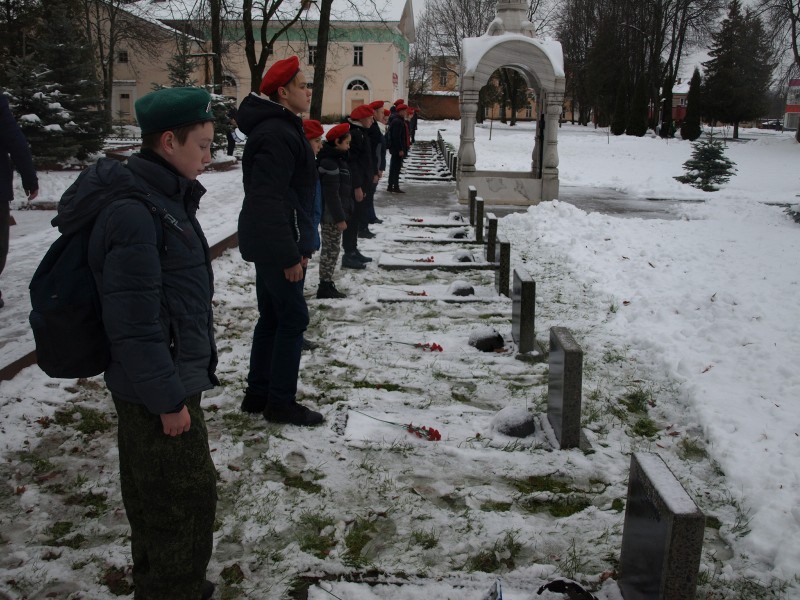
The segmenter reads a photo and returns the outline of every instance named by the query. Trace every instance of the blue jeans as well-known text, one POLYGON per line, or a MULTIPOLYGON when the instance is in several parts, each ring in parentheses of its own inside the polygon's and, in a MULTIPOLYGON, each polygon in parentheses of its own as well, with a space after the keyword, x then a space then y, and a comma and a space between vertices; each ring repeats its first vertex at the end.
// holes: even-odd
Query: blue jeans
POLYGON ((247 387, 252 394, 268 396, 268 404, 273 407, 290 405, 295 399, 304 332, 309 324, 308 310, 303 293, 304 280, 292 283, 287 280, 281 267, 256 263, 256 290, 259 313, 259 318, 254 330, 247 387))

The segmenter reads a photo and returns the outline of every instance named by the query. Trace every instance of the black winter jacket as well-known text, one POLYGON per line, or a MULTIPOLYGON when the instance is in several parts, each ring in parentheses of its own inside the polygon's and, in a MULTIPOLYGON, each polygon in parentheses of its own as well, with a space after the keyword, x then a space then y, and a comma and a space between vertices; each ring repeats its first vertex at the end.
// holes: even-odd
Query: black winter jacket
POLYGON ((144 404, 153 415, 179 411, 184 399, 219 384, 215 375, 217 360, 212 314, 213 276, 208 244, 196 216, 200 198, 206 190, 199 183, 182 177, 156 154, 146 152, 130 156, 127 169, 115 160, 102 159, 69 187, 62 197, 58 215, 54 221, 62 233, 76 230, 97 214, 89 245, 89 261, 101 299, 104 325, 111 345, 111 362, 105 372, 105 380, 112 394, 132 403, 144 404), (136 197, 146 197, 152 204, 164 209, 176 219, 176 227, 167 227, 160 218, 154 219, 147 206, 136 197))
POLYGON ((374 157, 376 170, 382 172, 386 170, 386 139, 377 122, 373 122, 373 123, 369 130, 369 137, 374 157))
POLYGON ((245 196, 239 218, 238 231, 240 251, 245 261, 270 264, 285 269, 298 264, 303 256, 310 257, 315 249, 313 210, 316 182, 316 164, 313 152, 303 132, 301 119, 281 105, 251 93, 240 105, 237 122, 240 130, 248 136, 242 159, 243 181, 245 196))
POLYGON ((361 126, 359 121, 347 120, 350 125, 351 143, 347 161, 349 166, 352 189, 361 188, 365 195, 367 194, 373 181, 373 176, 377 171, 373 154, 369 138, 369 130, 361 126))
POLYGON ((325 142, 317 157, 323 201, 323 207, 322 222, 330 224, 346 221, 352 214, 354 205, 350 175, 347 159, 347 152, 338 151, 333 144, 325 142))
POLYGON ((393 114, 389 120, 387 134, 389 151, 392 155, 396 155, 401 151, 407 154, 408 148, 408 131, 405 118, 398 114, 393 114))
POLYGON ((13 173, 12 164, 21 173, 23 189, 30 192, 38 189, 38 180, 27 141, 12 114, 7 97, 0 92, 0 201, 10 202, 13 198, 13 173))

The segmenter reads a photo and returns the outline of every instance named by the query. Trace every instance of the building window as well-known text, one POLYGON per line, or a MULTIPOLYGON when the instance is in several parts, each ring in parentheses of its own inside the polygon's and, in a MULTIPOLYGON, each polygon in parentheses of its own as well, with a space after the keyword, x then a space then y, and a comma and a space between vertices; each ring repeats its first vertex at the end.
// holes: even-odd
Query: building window
POLYGON ((364 56, 363 46, 354 46, 353 63, 354 66, 363 66, 363 54, 364 56))
POLYGON ((119 98, 119 117, 124 118, 130 116, 131 112, 131 102, 129 93, 120 93, 119 98))
POLYGON ((790 87, 788 92, 787 99, 787 104, 791 105, 800 104, 800 87, 790 87))
POLYGON ((525 108, 525 117, 530 119, 533 115, 533 111, 532 106, 531 104, 527 104, 525 108))
POLYGON ((120 50, 118 53, 118 62, 121 63, 127 63, 129 62, 129 58, 128 51, 126 50, 120 50))
POLYGON ((350 82, 347 87, 348 90, 361 91, 368 91, 369 89, 367 83, 361 80, 356 79, 350 82))
POLYGON ((308 65, 313 66, 316 61, 317 47, 316 45, 308 45, 308 65))
POLYGON ((439 85, 442 87, 447 87, 448 83, 448 72, 446 68, 439 66, 439 85))

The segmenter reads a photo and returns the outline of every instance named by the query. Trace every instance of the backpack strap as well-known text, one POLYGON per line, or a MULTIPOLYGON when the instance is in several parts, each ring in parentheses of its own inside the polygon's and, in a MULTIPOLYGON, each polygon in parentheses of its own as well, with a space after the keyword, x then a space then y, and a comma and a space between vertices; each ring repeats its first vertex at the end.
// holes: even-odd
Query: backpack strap
POLYGON ((165 241, 165 229, 169 228, 179 233, 178 237, 188 248, 192 248, 184 230, 180 226, 177 219, 164 208, 157 205, 145 197, 137 197, 148 209, 155 219, 159 220, 161 224, 161 241, 158 245, 163 252, 167 252, 167 247, 165 241))

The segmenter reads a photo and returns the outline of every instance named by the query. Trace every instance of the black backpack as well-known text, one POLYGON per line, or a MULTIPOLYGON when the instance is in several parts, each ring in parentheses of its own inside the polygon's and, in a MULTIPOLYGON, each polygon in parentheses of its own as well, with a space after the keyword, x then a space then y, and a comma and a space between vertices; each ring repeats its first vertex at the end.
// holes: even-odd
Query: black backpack
MULTIPOLYGON (((49 376, 56 378, 77 378, 94 376, 104 372, 110 361, 110 345, 103 326, 101 304, 94 277, 88 263, 89 241, 96 218, 104 205, 100 205, 91 219, 74 232, 64 233, 51 245, 34 274, 29 286, 32 309, 29 319, 34 336, 38 366, 49 376)), ((158 244, 160 251, 163 243, 163 227, 168 226, 182 232, 173 216, 143 197, 137 199, 147 205, 154 218, 158 244)))

